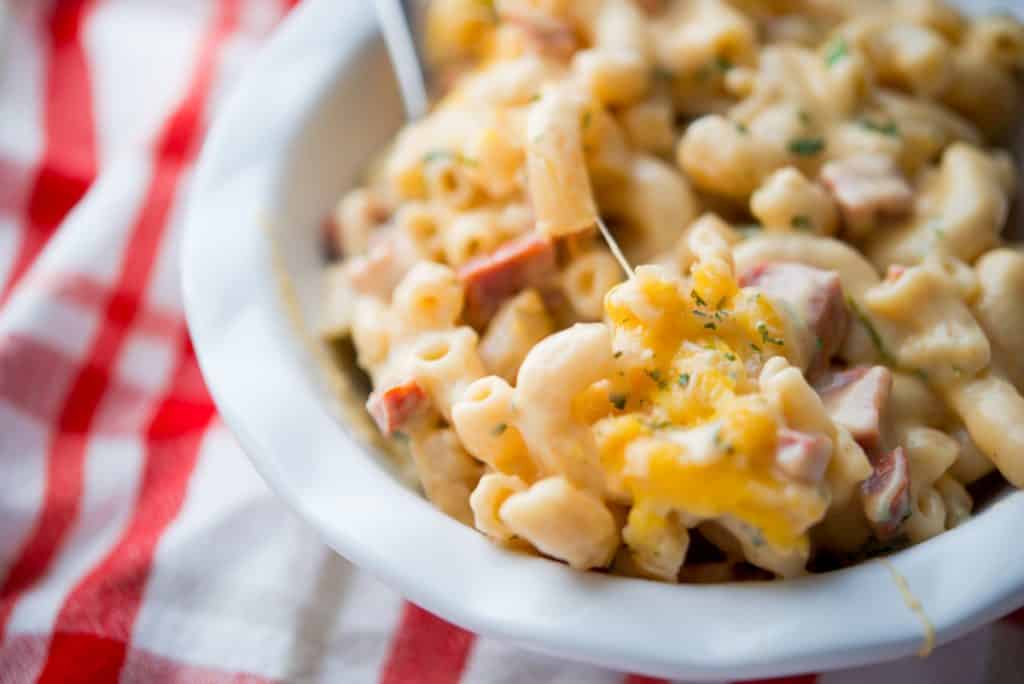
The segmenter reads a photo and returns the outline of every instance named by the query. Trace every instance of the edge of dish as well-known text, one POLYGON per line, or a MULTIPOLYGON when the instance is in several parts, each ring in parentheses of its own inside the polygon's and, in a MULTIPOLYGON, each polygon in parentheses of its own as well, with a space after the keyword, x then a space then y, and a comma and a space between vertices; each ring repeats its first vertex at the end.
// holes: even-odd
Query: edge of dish
MULTIPOLYGON (((922 645, 923 627, 908 608, 888 569, 876 561, 832 573, 784 582, 698 586, 672 586, 594 573, 582 574, 548 560, 514 554, 491 545, 476 533, 436 512, 426 501, 396 483, 324 408, 323 389, 307 378, 308 353, 297 340, 276 287, 270 241, 262 227, 272 215, 289 146, 331 81, 375 35, 369 3, 311 0, 300 7, 264 49, 217 118, 197 169, 182 255, 186 315, 204 377, 224 419, 262 476, 285 502, 313 524, 331 546, 420 605, 468 629, 554 655, 656 675, 696 678, 763 677, 865 664, 912 654, 922 645), (273 108, 258 93, 293 92, 299 96, 273 99, 273 108), (300 468, 290 456, 307 454, 300 468)), ((888 559, 907 580, 943 643, 1024 604, 1024 548, 1007 542, 1024 513, 1024 494, 1018 491, 967 524, 888 559)))

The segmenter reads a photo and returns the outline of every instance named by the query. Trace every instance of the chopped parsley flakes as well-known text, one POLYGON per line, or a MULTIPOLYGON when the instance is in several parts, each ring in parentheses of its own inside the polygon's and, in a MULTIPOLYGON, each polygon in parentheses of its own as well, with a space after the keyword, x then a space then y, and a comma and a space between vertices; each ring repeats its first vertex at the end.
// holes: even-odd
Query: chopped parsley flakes
POLYGON ((614 407, 614 408, 621 411, 625 408, 627 401, 626 395, 620 394, 612 394, 608 397, 610 402, 614 407))
POLYGON ((689 385, 690 379, 691 377, 689 373, 681 373, 678 378, 677 383, 680 387, 685 388, 689 385))
POLYGON ((797 215, 792 217, 791 222, 791 227, 797 230, 804 231, 809 231, 813 229, 813 224, 809 216, 803 215, 797 215))
POLYGON ((645 369, 644 371, 647 376, 661 389, 665 388, 667 384, 665 380, 662 376, 660 371, 656 369, 645 369))
POLYGON ((760 224, 752 223, 754 224, 746 224, 737 226, 735 229, 741 236, 743 240, 749 239, 759 234, 763 229, 760 224))
POLYGON ((423 157, 423 162, 428 164, 439 161, 449 160, 470 166, 475 166, 477 161, 464 155, 460 152, 442 148, 433 150, 427 153, 423 157))
POLYGON ((897 124, 893 121, 889 121, 880 123, 867 118, 863 118, 858 121, 860 126, 872 132, 892 137, 896 137, 900 135, 900 130, 897 124))
POLYGON ((763 343, 776 345, 777 346, 784 346, 784 340, 772 336, 768 329, 767 325, 763 322, 759 322, 756 327, 757 330, 761 336, 763 343))
POLYGON ((840 61, 849 56, 849 46, 844 37, 839 37, 828 46, 825 56, 825 62, 827 67, 832 67, 840 61))
POLYGON ((825 141, 821 138, 799 138, 791 141, 788 146, 790 153, 800 156, 815 156, 821 153, 825 147, 825 141))
POLYGON ((890 366, 896 366, 895 358, 891 355, 885 346, 880 334, 878 332, 873 323, 854 300, 848 296, 847 301, 849 307, 859 321, 864 327, 872 343, 875 347, 883 363, 890 366))
POLYGON ((508 424, 503 422, 498 424, 493 428, 492 433, 495 436, 499 436, 503 434, 508 428, 508 424))

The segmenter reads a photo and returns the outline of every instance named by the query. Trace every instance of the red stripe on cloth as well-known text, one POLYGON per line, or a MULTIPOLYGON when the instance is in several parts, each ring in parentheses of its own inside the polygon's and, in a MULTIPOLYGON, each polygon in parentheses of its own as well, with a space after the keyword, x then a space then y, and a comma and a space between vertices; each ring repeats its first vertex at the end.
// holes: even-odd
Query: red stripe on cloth
MULTIPOLYGON (((73 635, 57 635, 65 646, 81 654, 81 659, 65 681, 77 681, 79 677, 91 677, 90 682, 101 684, 118 681, 122 684, 151 684, 155 682, 199 683, 204 684, 272 684, 272 680, 246 673, 230 672, 215 668, 185 664, 142 649, 128 649, 127 665, 118 679, 117 674, 104 667, 104 656, 110 649, 109 640, 90 635, 73 635)), ((0 682, 13 684, 32 681, 47 648, 49 636, 32 634, 14 637, 0 645, 0 682)))
POLYGON ((130 524, 106 558, 70 593, 57 618, 54 638, 39 682, 65 683, 97 681, 91 673, 80 671, 83 655, 91 662, 102 662, 104 675, 114 680, 124 663, 133 625, 138 614, 158 543, 164 532, 180 512, 199 454, 202 439, 216 412, 210 398, 198 403, 179 397, 179 382, 197 362, 186 338, 169 393, 156 412, 146 431, 147 448, 140 489, 130 524), (87 655, 82 652, 80 634, 89 631, 103 637, 87 655))
POLYGON ((668 680, 643 675, 631 674, 625 677, 622 684, 668 684, 668 680))
POLYGON ((668 680, 643 675, 631 674, 625 677, 622 684, 668 684, 668 680))
POLYGON ((814 674, 800 675, 768 679, 748 680, 734 683, 736 684, 815 684, 818 680, 818 675, 814 674))
POLYGON ((78 370, 73 361, 62 352, 34 338, 19 334, 13 334, 0 338, 0 400, 47 425, 60 410, 61 404, 68 387, 78 370))
POLYGON ((28 191, 27 215, 19 247, 6 282, 0 288, 0 306, 5 302, 13 288, 24 274, 67 214, 83 197, 97 175, 97 148, 90 78, 87 61, 81 38, 86 21, 97 0, 63 0, 55 3, 46 28, 47 53, 45 57, 44 145, 40 165, 28 191))
MULTIPOLYGON (((64 352, 36 339, 20 334, 12 334, 0 339, 0 400, 43 425, 52 425, 58 420, 68 388, 79 372, 79 365, 64 352)), ((136 434, 144 427, 148 412, 148 396, 142 389, 116 378, 108 378, 104 410, 91 425, 90 434, 104 436, 136 434)))
MULTIPOLYGON (((103 309, 107 302, 109 287, 91 275, 78 273, 67 275, 47 277, 39 285, 45 294, 75 305, 85 310, 95 311, 103 309)), ((175 339, 185 327, 180 313, 169 310, 160 310, 149 305, 144 301, 134 301, 129 305, 137 311, 133 326, 139 333, 167 339, 175 339)))
POLYGON ((475 638, 473 634, 441 619, 411 603, 406 603, 400 623, 381 673, 379 684, 456 684, 460 679, 475 638))
POLYGON ((17 162, 0 157, 0 213, 7 213, 15 215, 21 215, 34 168, 22 162, 17 162))
POLYGON ((1017 626, 1024 627, 1024 609, 1020 609, 1006 616, 1004 620, 1009 623, 1017 626))
POLYGON ((0 589, 0 643, 4 637, 8 620, 18 597, 47 571, 79 511, 83 484, 84 460, 89 433, 101 401, 110 384, 109 375, 128 334, 139 313, 140 304, 152 271, 180 180, 197 152, 202 130, 204 104, 213 84, 215 63, 221 43, 233 32, 240 19, 240 0, 221 0, 217 18, 202 47, 193 80, 185 97, 166 124, 155 144, 156 163, 139 216, 130 233, 113 296, 107 301, 99 332, 65 402, 57 424, 58 431, 50 448, 43 507, 34 529, 0 589))

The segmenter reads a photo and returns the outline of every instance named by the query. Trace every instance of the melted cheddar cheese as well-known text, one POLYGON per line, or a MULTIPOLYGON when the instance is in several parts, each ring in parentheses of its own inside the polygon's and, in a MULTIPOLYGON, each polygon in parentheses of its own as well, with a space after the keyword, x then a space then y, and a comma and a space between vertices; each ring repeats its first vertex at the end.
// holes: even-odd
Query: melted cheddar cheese
POLYGON ((765 358, 786 354, 785 324, 773 305, 753 289, 740 288, 730 270, 715 261, 698 263, 688 282, 652 267, 638 269, 635 279, 612 290, 606 298, 606 316, 613 331, 619 372, 599 389, 608 394, 606 415, 592 423, 611 495, 634 506, 625 540, 633 548, 657 542, 671 512, 696 520, 729 517, 749 529, 752 545, 766 543, 780 552, 806 554, 810 548, 806 530, 824 515, 828 502, 815 486, 793 482, 775 469, 776 434, 785 426, 777 407, 758 391, 757 376, 765 358))

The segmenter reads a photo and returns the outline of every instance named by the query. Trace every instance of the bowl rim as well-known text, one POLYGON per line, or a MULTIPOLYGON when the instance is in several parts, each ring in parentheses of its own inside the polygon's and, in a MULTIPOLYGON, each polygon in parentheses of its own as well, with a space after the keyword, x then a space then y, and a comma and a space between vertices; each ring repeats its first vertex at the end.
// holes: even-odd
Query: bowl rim
POLYGON ((376 38, 371 4, 352 0, 306 0, 264 47, 216 118, 198 164, 186 212, 181 260, 186 318, 203 375, 224 420, 271 489, 320 533, 331 547, 423 607, 467 629, 553 655, 647 675, 702 679, 769 677, 878 662, 916 653, 925 637, 921 620, 906 604, 892 573, 905 577, 943 643, 1024 604, 1024 546, 1004 542, 1024 515, 1024 492, 1012 493, 966 524, 880 562, 870 562, 831 573, 782 582, 712 585, 672 585, 572 570, 558 563, 505 551, 438 512, 384 471, 374 454, 348 434, 326 408, 321 387, 307 376, 308 356, 283 304, 268 231, 261 229, 274 211, 291 145, 335 78, 376 38), (323 458, 344 471, 345 478, 327 478, 323 458), (288 98, 267 96, 287 91, 288 98))

